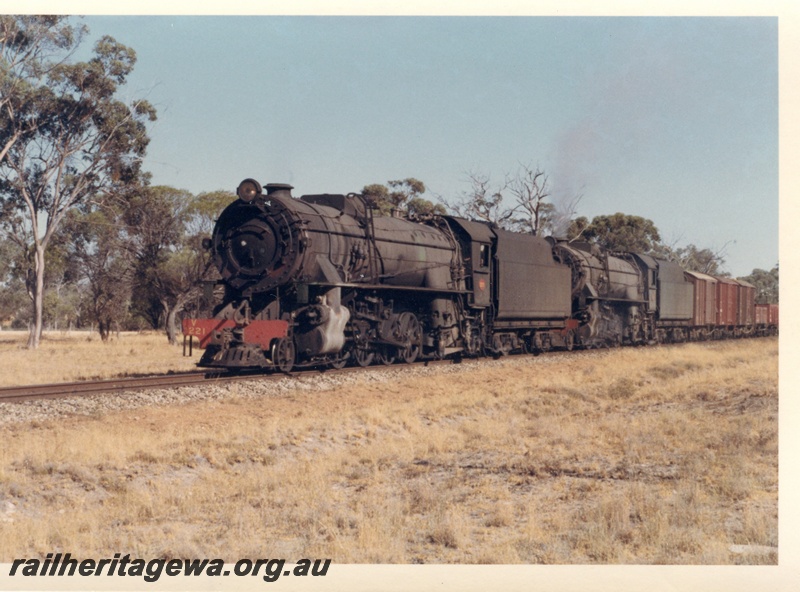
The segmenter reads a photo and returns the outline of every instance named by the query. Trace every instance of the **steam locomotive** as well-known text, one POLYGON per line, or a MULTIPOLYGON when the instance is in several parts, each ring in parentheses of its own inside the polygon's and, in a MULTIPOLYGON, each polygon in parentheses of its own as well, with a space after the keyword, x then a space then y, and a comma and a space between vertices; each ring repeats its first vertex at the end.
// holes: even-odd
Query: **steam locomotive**
POLYGON ((212 317, 183 319, 183 334, 205 349, 198 366, 230 369, 269 368, 285 372, 304 367, 386 364, 436 358, 487 355, 500 356, 515 352, 536 353, 556 348, 590 348, 770 334, 777 331, 777 305, 755 305, 755 287, 744 282, 685 271, 673 262, 643 254, 607 252, 595 245, 511 232, 487 223, 443 215, 414 220, 405 217, 378 215, 365 196, 325 194, 292 197, 290 184, 267 184, 264 188, 251 178, 238 185, 237 199, 220 214, 211 239, 206 241, 220 274, 221 297, 212 317))

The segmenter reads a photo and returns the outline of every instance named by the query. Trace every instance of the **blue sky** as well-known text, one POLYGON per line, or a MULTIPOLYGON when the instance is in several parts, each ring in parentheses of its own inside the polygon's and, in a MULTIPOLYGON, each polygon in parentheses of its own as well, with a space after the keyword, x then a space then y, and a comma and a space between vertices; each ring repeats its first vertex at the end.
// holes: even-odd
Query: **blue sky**
POLYGON ((621 211, 653 219, 666 242, 725 250, 728 271, 739 277, 756 268, 770 269, 778 259, 778 18, 578 17, 472 17, 86 16, 93 38, 106 33, 137 50, 138 62, 124 93, 130 97, 146 97, 159 109, 145 166, 157 184, 168 184, 195 192, 234 188, 243 177, 294 184, 295 194, 357 191, 367 184, 411 177, 423 180, 431 193, 452 201, 468 190, 467 172, 481 173, 499 182, 522 163, 543 169, 550 177, 555 202, 565 202, 581 193, 577 214, 589 217, 621 211))

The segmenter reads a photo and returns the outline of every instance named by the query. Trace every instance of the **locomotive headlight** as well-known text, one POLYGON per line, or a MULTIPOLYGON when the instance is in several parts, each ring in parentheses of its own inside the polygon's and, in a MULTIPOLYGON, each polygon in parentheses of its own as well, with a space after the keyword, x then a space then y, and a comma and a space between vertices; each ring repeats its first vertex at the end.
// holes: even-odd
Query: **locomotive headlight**
POLYGON ((262 220, 254 219, 245 223, 230 233, 227 243, 229 260, 240 272, 249 275, 256 275, 264 273, 272 268, 276 259, 279 248, 274 233, 262 220))
POLYGON ((243 202, 251 202, 258 195, 262 194, 262 187, 255 179, 246 179, 240 183, 237 189, 237 195, 243 202))

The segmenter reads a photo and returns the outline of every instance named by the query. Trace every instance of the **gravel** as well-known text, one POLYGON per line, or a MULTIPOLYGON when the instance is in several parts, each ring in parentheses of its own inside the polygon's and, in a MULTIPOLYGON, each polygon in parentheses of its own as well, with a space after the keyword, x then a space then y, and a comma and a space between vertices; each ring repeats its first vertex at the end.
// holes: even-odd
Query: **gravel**
POLYGON ((0 425, 54 420, 70 416, 100 416, 110 413, 147 407, 181 405, 196 402, 243 398, 257 398, 286 396, 295 393, 326 391, 358 384, 372 384, 391 383, 411 377, 420 377, 476 371, 501 364, 511 366, 562 363, 586 356, 603 356, 606 351, 572 353, 566 358, 558 354, 545 356, 518 356, 494 360, 489 359, 460 364, 405 367, 401 365, 386 368, 374 367, 369 370, 338 373, 309 372, 277 380, 254 380, 194 386, 77 397, 65 397, 14 403, 0 403, 0 425))

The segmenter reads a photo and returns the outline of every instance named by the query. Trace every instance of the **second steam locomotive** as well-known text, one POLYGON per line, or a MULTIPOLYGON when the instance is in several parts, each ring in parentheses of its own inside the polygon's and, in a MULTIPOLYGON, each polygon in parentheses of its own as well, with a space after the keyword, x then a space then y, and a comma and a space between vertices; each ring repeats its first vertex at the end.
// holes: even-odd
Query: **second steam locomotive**
POLYGON ((298 367, 386 364, 452 356, 504 355, 510 353, 704 339, 773 333, 777 326, 777 305, 755 305, 755 288, 746 282, 688 272, 672 262, 643 254, 606 252, 598 246, 506 231, 489 224, 447 215, 416 221, 401 217, 377 215, 363 196, 322 194, 293 198, 289 184, 261 184, 246 178, 237 189, 238 199, 222 212, 208 244, 221 275, 222 300, 210 318, 183 320, 184 335, 197 338, 205 351, 198 365, 231 369, 273 368, 286 372, 298 367))

